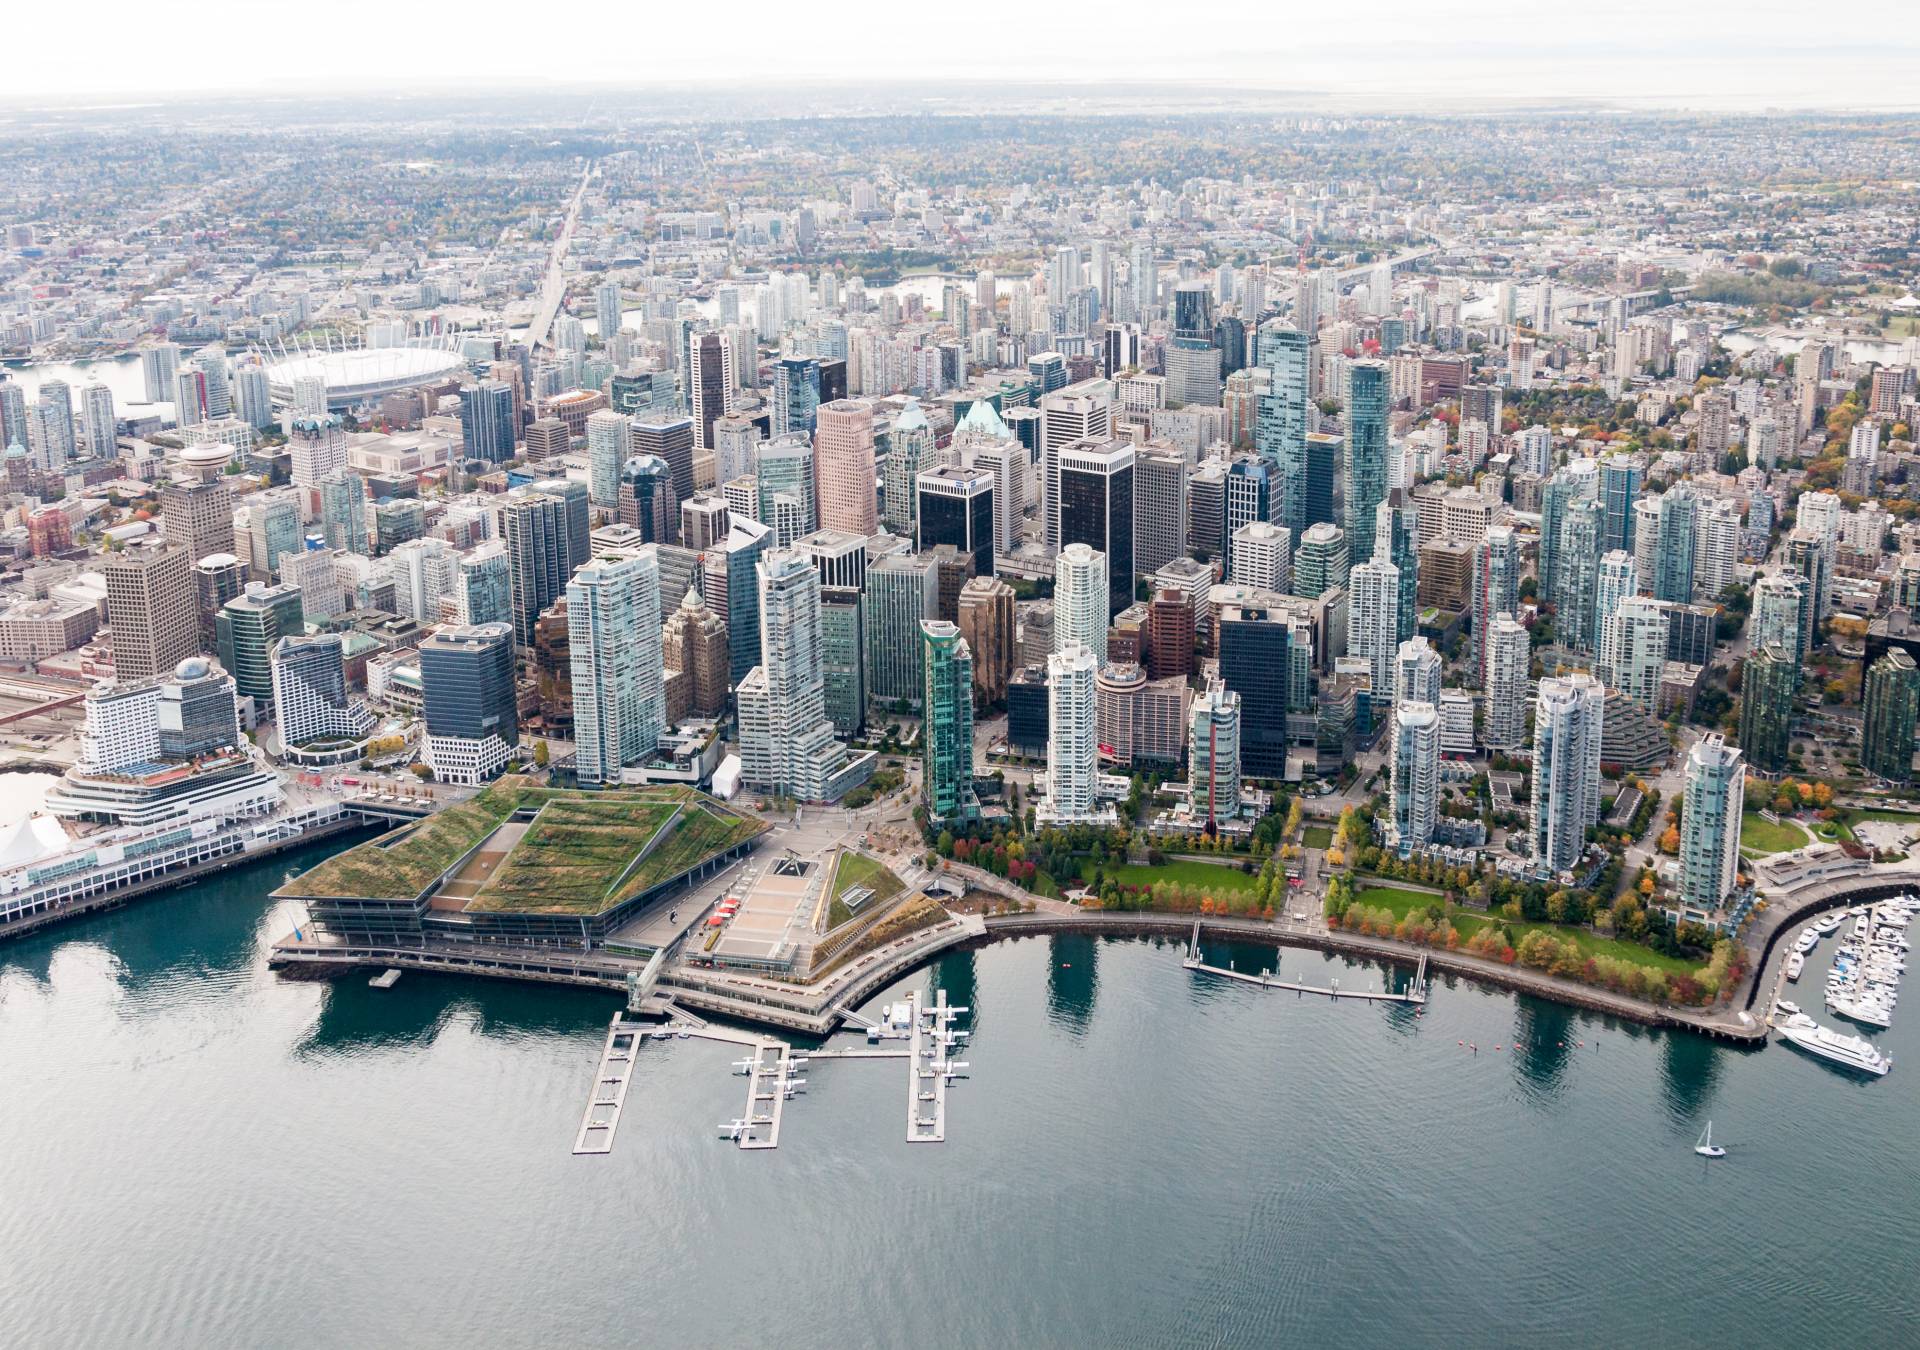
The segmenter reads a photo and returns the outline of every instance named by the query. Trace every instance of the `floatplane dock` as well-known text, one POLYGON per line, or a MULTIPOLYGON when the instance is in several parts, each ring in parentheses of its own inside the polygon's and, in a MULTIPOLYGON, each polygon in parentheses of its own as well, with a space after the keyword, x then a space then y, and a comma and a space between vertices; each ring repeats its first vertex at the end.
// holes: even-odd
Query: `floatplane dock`
POLYGON ((1341 989, 1337 980, 1325 987, 1284 980, 1272 974, 1241 972, 1204 963, 1199 958, 1200 923, 1195 923, 1187 954, 1182 963, 1185 969, 1276 991, 1294 991, 1299 995, 1312 994, 1335 999, 1357 999, 1366 1001, 1423 1005, 1427 1000, 1427 956, 1422 954, 1411 983, 1404 992, 1388 992, 1382 987, 1371 990, 1341 989))
POLYGON ((669 1017, 665 1025, 649 1025, 614 1015, 573 1152, 577 1154, 610 1154, 633 1067, 635 1049, 647 1039, 702 1039, 741 1046, 748 1054, 733 1064, 734 1072, 749 1079, 744 1114, 720 1126, 720 1135, 743 1149, 776 1149, 785 1103, 805 1088, 805 1079, 795 1074, 812 1060, 907 1061, 907 1140, 913 1143, 945 1142, 947 1088, 970 1066, 951 1057, 969 1033, 953 1030, 953 1020, 970 1009, 949 1006, 943 989, 928 1008, 923 994, 909 993, 903 1002, 889 1006, 885 1020, 877 1023, 845 1008, 840 1014, 866 1030, 870 1039, 907 1041, 906 1048, 843 1048, 795 1052, 790 1044, 773 1038, 711 1025, 669 1001, 649 1007, 669 1017))

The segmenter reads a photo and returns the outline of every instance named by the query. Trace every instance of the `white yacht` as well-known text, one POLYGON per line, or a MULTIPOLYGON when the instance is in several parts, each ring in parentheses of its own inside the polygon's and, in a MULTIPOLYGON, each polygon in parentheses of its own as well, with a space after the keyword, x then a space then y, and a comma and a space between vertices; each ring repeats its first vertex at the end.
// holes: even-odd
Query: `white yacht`
POLYGON ((1840 927, 1844 917, 1841 913, 1834 913, 1819 921, 1813 926, 1821 936, 1831 935, 1840 927))
POLYGON ((1810 1054, 1853 1070, 1874 1076, 1884 1076, 1891 1067, 1891 1060, 1862 1038, 1846 1035, 1821 1025, 1803 1013, 1794 1015, 1779 1027, 1780 1034, 1792 1044, 1810 1054))
POLYGON ((1803 971, 1805 964, 1805 957, 1803 953, 1796 951, 1789 955, 1785 967, 1786 978, 1790 981, 1797 981, 1803 971))

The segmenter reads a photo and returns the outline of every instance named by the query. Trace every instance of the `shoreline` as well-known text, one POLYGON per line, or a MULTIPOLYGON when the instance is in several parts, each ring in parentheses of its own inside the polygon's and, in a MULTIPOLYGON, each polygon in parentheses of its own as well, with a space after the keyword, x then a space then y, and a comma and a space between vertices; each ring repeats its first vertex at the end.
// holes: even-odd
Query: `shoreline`
MULTIPOLYGON (((1187 938, 1197 925, 1205 936, 1278 948, 1294 948, 1412 967, 1424 957, 1430 969, 1471 982, 1645 1025, 1691 1032, 1734 1045, 1757 1046, 1768 1041, 1770 1027, 1751 1011, 1762 998, 1780 936, 1809 915, 1856 903, 1870 891, 1905 888, 1900 881, 1860 878, 1848 895, 1809 897, 1782 914, 1756 956, 1746 992, 1719 1010, 1698 1010, 1650 1004, 1608 990, 1459 952, 1327 929, 1310 921, 1256 919, 1214 915, 1071 910, 994 914, 930 933, 932 941, 910 942, 837 986, 820 989, 760 983, 755 991, 663 983, 660 994, 706 1012, 790 1031, 827 1035, 846 1021, 840 1009, 921 968, 949 949, 976 949, 1001 940, 1058 933, 1187 938)), ((328 979, 353 970, 393 967, 622 991, 632 962, 601 951, 573 951, 489 944, 427 948, 394 944, 293 942, 290 935, 273 944, 268 967, 291 978, 328 979)), ((153 878, 0 927, 0 942, 156 895, 216 873, 369 826, 343 820, 292 838, 153 878)))

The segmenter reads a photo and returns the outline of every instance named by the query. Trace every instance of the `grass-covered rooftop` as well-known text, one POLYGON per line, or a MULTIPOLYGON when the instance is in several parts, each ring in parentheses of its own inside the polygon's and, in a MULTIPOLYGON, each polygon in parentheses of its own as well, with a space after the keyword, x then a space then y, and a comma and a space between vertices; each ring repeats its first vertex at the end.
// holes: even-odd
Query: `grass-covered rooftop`
POLYGON ((590 792, 549 788, 521 776, 501 778, 473 799, 328 859, 285 886, 286 895, 413 900, 514 817, 532 811, 532 821, 504 833, 497 858, 483 848, 449 890, 469 889, 468 912, 596 915, 635 897, 761 832, 761 821, 735 813, 704 794, 677 786, 590 792))

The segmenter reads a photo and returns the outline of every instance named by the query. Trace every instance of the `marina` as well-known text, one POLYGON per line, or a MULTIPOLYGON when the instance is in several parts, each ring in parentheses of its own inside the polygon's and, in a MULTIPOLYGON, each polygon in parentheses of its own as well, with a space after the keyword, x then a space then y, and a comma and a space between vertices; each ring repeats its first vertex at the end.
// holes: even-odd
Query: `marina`
POLYGON ((1844 932, 1826 975, 1823 998, 1826 1011, 1855 1024, 1878 1031, 1889 1030, 1909 947, 1905 932, 1920 904, 1909 894, 1829 913, 1805 925, 1795 937, 1775 989, 1770 1024, 1785 1043, 1813 1057, 1846 1070, 1878 1078, 1890 1072, 1892 1057, 1862 1036, 1824 1025, 1796 1004, 1781 997, 1785 984, 1797 981, 1825 939, 1844 932))

